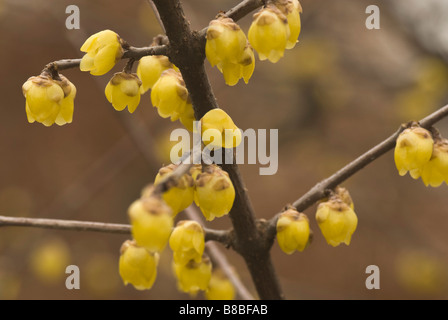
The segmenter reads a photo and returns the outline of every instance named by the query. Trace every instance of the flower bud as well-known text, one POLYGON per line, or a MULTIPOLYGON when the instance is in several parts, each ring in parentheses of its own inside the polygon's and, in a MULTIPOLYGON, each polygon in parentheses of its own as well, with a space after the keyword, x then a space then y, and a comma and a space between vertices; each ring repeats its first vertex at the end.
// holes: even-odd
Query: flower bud
POLYGON ((212 265, 208 257, 204 256, 199 262, 192 260, 185 264, 180 264, 174 263, 174 268, 175 274, 178 280, 178 286, 181 291, 186 292, 192 294, 196 294, 200 290, 206 290, 209 284, 211 276, 212 270, 212 265))
MULTIPOLYGON (((193 200, 194 192, 194 181, 192 177, 188 174, 184 174, 181 178, 176 181, 170 182, 169 189, 163 193, 162 197, 165 202, 172 209, 173 217, 185 209, 192 204, 193 200)), ((155 179, 154 185, 157 185, 161 181, 169 176, 178 166, 171 164, 160 169, 155 179)))
POLYGON ((129 283, 133 285, 138 290, 152 289, 157 273, 157 267, 159 259, 159 254, 151 252, 144 248, 137 246, 134 241, 127 240, 121 247, 121 253, 119 261, 119 273, 125 285, 129 283))
POLYGON ((217 271, 213 271, 207 290, 205 294, 207 300, 231 300, 235 299, 235 289, 232 283, 223 275, 222 271, 218 269, 217 271))
POLYGON ((276 7, 286 16, 288 22, 289 36, 288 41, 287 39, 286 49, 293 49, 298 41, 298 39, 301 29, 301 24, 300 13, 302 13, 302 8, 298 0, 276 0, 275 3, 276 7))
POLYGON ((206 167, 204 171, 197 176, 196 183, 196 187, 195 200, 207 220, 212 221, 216 217, 221 217, 229 213, 232 208, 235 197, 235 190, 227 172, 224 171, 216 165, 211 165, 206 167))
POLYGON ((342 243, 349 245, 351 240, 352 235, 356 229, 358 220, 354 211, 343 201, 339 197, 335 196, 329 199, 329 201, 320 203, 316 213, 316 219, 321 231, 327 242, 329 244, 335 247, 342 243))
POLYGON ((277 222, 277 238, 280 248, 287 254, 292 254, 296 250, 301 252, 308 246, 310 239, 310 232, 309 221, 306 215, 302 213, 297 212, 294 208, 290 208, 281 214, 277 222))
POLYGON ((143 94, 153 87, 156 82, 160 77, 163 71, 174 67, 174 65, 169 61, 168 57, 160 55, 155 56, 146 56, 141 58, 138 65, 137 70, 137 76, 141 79, 142 83, 140 90, 141 94, 143 94))
POLYGON ((128 214, 130 218, 132 227, 132 235, 138 245, 152 252, 162 252, 168 242, 173 226, 172 210, 158 197, 153 195, 135 201, 128 209, 128 214))
POLYGON ((164 71, 154 85, 151 92, 151 100, 154 107, 157 107, 158 112, 161 117, 166 118, 171 117, 171 120, 174 121, 180 118, 181 114, 184 114, 186 106, 189 101, 189 96, 180 72, 176 71, 173 69, 169 69, 164 71))
POLYGON ((404 130, 399 136, 397 140, 394 155, 395 163, 400 175, 404 176, 409 170, 412 177, 416 179, 420 177, 423 166, 430 160, 432 155, 434 142, 431 133, 425 129, 417 126, 413 126, 404 130))
POLYGON ((137 107, 140 101, 140 87, 142 83, 136 74, 131 74, 123 72, 118 72, 120 73, 115 73, 107 85, 105 89, 105 94, 107 99, 113 106, 117 111, 123 111, 128 105, 128 112, 133 113, 137 107))
POLYGON ((232 86, 237 84, 240 78, 244 78, 246 84, 253 73, 254 65, 253 50, 247 43, 247 39, 244 33, 236 23, 231 18, 221 15, 216 19, 211 21, 207 30, 206 55, 212 66, 217 66, 219 70, 223 73, 226 84, 232 86))
POLYGON ((201 125, 202 137, 204 144, 212 148, 232 148, 236 147, 241 143, 242 137, 240 129, 236 126, 230 116, 224 110, 216 108, 209 111, 201 118, 201 125))
POLYGON ((438 139, 434 144, 432 155, 431 159, 424 165, 421 172, 421 176, 423 181, 426 186, 430 185, 433 187, 437 187, 441 185, 444 181, 448 184, 448 139, 438 139))
POLYGON ((83 57, 80 64, 80 71, 89 71, 93 75, 102 75, 108 72, 115 66, 116 62, 120 60, 123 55, 124 51, 121 45, 122 40, 116 33, 110 30, 104 30, 91 36, 85 41, 80 50, 87 53, 83 57))
POLYGON ((200 224, 194 221, 183 220, 179 222, 173 231, 169 240, 170 247, 173 251, 173 256, 175 263, 183 265, 187 263, 191 260, 198 262, 200 262, 204 251, 205 243, 204 232, 200 224))
POLYGON ((74 106, 74 101, 76 94, 76 88, 64 75, 59 75, 60 80, 55 80, 45 73, 38 76, 30 77, 22 86, 23 93, 26 99, 26 111, 28 122, 32 123, 36 121, 50 127, 54 123, 61 125, 72 122, 74 106))
POLYGON ((248 34, 249 41, 251 45, 258 53, 260 60, 268 60, 275 63, 281 58, 283 57, 288 41, 290 37, 290 33, 287 18, 278 8, 273 5, 269 5, 264 8, 254 15, 254 20, 251 25, 248 34))

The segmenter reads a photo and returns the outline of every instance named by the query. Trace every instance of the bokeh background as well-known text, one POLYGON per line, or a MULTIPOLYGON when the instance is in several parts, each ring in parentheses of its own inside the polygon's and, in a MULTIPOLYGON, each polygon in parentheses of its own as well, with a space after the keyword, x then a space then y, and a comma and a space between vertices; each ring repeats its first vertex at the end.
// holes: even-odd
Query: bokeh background
MULTIPOLYGON (((241 128, 279 129, 279 171, 274 176, 259 176, 259 165, 242 165, 241 170, 258 218, 269 218, 320 181, 394 132, 402 122, 420 119, 448 102, 448 42, 446 30, 448 3, 443 0, 391 0, 386 2, 371 0, 303 0, 303 26, 299 44, 276 64, 257 61, 255 72, 248 85, 226 86, 221 74, 206 62, 211 82, 219 103, 241 128), (381 9, 381 30, 367 30, 365 8, 373 3, 381 9)), ((138 197, 142 188, 154 179, 158 169, 169 161, 169 133, 180 124, 159 117, 146 93, 135 113, 116 112, 104 97, 104 88, 111 75, 95 77, 75 69, 63 72, 77 87, 74 123, 61 127, 27 123, 21 85, 31 76, 39 74, 47 63, 64 58, 81 58, 80 45, 89 35, 104 29, 112 29, 134 46, 146 46, 161 30, 149 4, 143 0, 0 0, 0 215, 127 223, 126 207, 138 197), (81 12, 81 30, 67 30, 65 7, 76 4, 81 12)), ((397 174, 392 153, 388 153, 344 183, 353 197, 360 224, 349 246, 329 247, 321 234, 314 219, 315 205, 306 211, 314 231, 314 241, 304 252, 286 256, 275 243, 271 253, 285 294, 288 299, 444 299, 448 297, 448 225, 447 186, 427 189, 423 183, 397 174), (380 290, 366 290, 367 265, 377 265, 380 269, 380 290)), ((0 228, 0 299, 191 299, 188 295, 178 292, 171 270, 171 255, 168 249, 162 254, 157 281, 151 290, 140 292, 123 285, 118 274, 119 248, 127 236, 11 227, 0 228), (65 267, 71 263, 80 267, 82 289, 69 291, 65 287, 65 267)), ((221 10, 226 10, 237 4, 239 0, 184 0, 185 11, 194 29, 202 29, 221 10)), ((223 248, 245 284, 254 292, 250 277, 241 257, 223 248)), ((206 224, 213 228, 228 228, 231 224, 227 217, 206 224)), ((250 25, 251 14, 238 22, 246 33, 250 25)), ((436 125, 448 137, 448 119, 436 125)), ((125 65, 122 60, 114 70, 118 71, 125 65)))

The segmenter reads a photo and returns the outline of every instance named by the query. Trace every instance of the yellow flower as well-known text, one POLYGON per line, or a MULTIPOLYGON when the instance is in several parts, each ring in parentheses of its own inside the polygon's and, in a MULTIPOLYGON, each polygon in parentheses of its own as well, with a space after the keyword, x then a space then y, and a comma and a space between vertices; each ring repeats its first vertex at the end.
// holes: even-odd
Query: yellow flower
POLYGON ((435 141, 431 159, 424 165, 421 172, 421 176, 423 181, 426 186, 430 185, 433 187, 437 187, 441 185, 444 181, 448 184, 448 142, 447 138, 442 140, 437 140, 435 141))
POLYGON ((205 241, 203 229, 198 222, 184 220, 179 222, 173 231, 169 240, 170 247, 173 251, 173 257, 176 264, 184 265, 191 260, 198 262, 200 262, 205 248, 205 241))
POLYGON ((235 190, 227 172, 224 171, 216 165, 210 165, 205 168, 205 171, 199 174, 196 179, 195 201, 200 208, 203 214, 208 221, 212 221, 216 217, 221 217, 229 213, 233 205, 235 197, 235 190))
POLYGON ((416 179, 420 177, 423 166, 430 160, 432 155, 434 142, 431 133, 426 129, 416 126, 414 126, 403 131, 399 136, 397 140, 394 155, 395 163, 400 175, 404 176, 409 170, 412 177, 416 179))
POLYGON ((171 117, 172 122, 176 120, 186 111, 186 106, 189 101, 189 96, 180 72, 176 71, 173 69, 169 69, 164 71, 154 85, 151 92, 151 100, 154 107, 157 107, 158 112, 161 117, 166 118, 171 117))
POLYGON ((23 93, 26 99, 26 111, 28 122, 32 123, 36 121, 46 126, 50 126, 54 124, 63 125, 67 123, 71 123, 73 118, 74 105, 74 101, 76 94, 76 87, 66 78, 59 74, 60 80, 54 80, 43 73, 42 75, 29 78, 22 86, 23 93))
POLYGON ((247 84, 253 72, 255 61, 252 48, 248 45, 246 36, 237 24, 230 18, 221 15, 216 19, 211 21, 207 30, 206 53, 207 58, 212 66, 217 66, 219 70, 223 73, 226 84, 232 86, 237 84, 241 77, 247 84))
POLYGON ((157 252, 162 252, 168 242, 173 226, 173 220, 170 208, 159 198, 152 195, 135 201, 128 209, 128 214, 130 218, 132 227, 132 235, 138 245, 145 248, 150 251, 157 252))
POLYGON ((102 75, 108 72, 115 66, 116 62, 120 60, 123 55, 124 51, 121 45, 122 40, 116 33, 110 30, 104 30, 91 36, 85 41, 80 50, 87 53, 83 57, 80 64, 80 71, 89 71, 93 75, 102 75))
POLYGON ((180 264, 174 263, 174 268, 175 274, 178 280, 178 286, 181 291, 186 292, 192 294, 196 294, 200 290, 206 290, 209 284, 211 277, 212 270, 212 266, 210 261, 207 257, 203 257, 201 261, 197 262, 195 260, 191 260, 186 264, 180 264))
POLYGON ((157 56, 146 56, 141 58, 138 65, 137 70, 137 76, 141 79, 142 83, 140 90, 141 94, 143 94, 153 87, 156 82, 160 77, 163 71, 174 67, 174 65, 169 61, 168 57, 159 55, 157 56))
POLYGON ((236 147, 241 143, 242 137, 240 129, 235 125, 231 117, 223 110, 217 108, 209 111, 201 118, 201 133, 204 144, 212 148, 232 148, 236 147))
POLYGON ((32 253, 30 262, 30 266, 35 276, 36 276, 42 281, 46 283, 59 283, 64 277, 66 268, 70 263, 70 250, 65 242, 58 238, 56 238, 47 240, 39 245, 32 253))
MULTIPOLYGON (((173 217, 191 205, 193 201, 194 189, 194 183, 193 179, 190 175, 186 174, 176 181, 170 182, 168 190, 163 193, 163 198, 166 203, 172 209, 173 217)), ((161 181, 170 175, 178 166, 171 164, 160 169, 155 179, 154 185, 157 185, 161 181)))
POLYGON ((307 246, 309 242, 310 238, 310 232, 309 221, 306 215, 298 212, 295 209, 291 208, 281 214, 277 222, 277 239, 280 247, 284 252, 288 254, 292 254, 296 250, 302 252, 307 246))
POLYGON ((194 125, 194 121, 196 121, 196 119, 194 113, 193 105, 190 103, 188 101, 185 107, 184 112, 180 114, 180 118, 179 119, 182 124, 186 127, 186 129, 192 132, 195 130, 194 125))
POLYGON ((235 289, 232 283, 223 275, 221 270, 217 270, 212 273, 210 281, 205 295, 207 300, 231 300, 235 299, 235 289))
POLYGON ((129 283, 133 285, 138 290, 150 289, 153 285, 157 274, 157 267, 159 259, 159 254, 151 252, 141 247, 137 246, 134 241, 127 240, 121 247, 121 253, 119 261, 119 273, 125 285, 129 283))
POLYGON ((278 8, 273 5, 269 5, 254 15, 254 20, 251 25, 248 34, 249 41, 251 45, 258 53, 260 60, 268 60, 275 63, 281 58, 283 57, 288 41, 290 38, 290 33, 287 18, 282 14, 278 8))
POLYGON ((120 73, 115 73, 107 85, 105 89, 105 94, 107 99, 113 106, 117 111, 123 111, 128 105, 128 112, 133 113, 137 107, 140 101, 140 88, 142 83, 136 74, 131 74, 123 72, 118 72, 120 73))
POLYGON ((316 219, 321 231, 327 242, 329 244, 335 247, 342 243, 349 245, 351 240, 352 235, 356 229, 358 220, 354 211, 344 202, 337 196, 330 199, 329 201, 320 203, 316 213, 316 219))
POLYGON ((302 13, 302 8, 298 0, 277 0, 275 3, 276 7, 286 16, 288 23, 289 34, 290 34, 286 45, 286 49, 293 49, 298 41, 298 39, 301 29, 301 24, 300 13, 302 13))

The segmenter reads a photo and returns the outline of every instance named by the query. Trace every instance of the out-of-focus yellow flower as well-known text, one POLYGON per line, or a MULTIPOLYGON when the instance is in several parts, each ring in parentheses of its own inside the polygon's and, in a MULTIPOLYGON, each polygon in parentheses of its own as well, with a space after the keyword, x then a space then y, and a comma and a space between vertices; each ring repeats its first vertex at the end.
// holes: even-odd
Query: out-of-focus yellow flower
POLYGON ((262 9, 254 15, 254 20, 251 25, 248 34, 249 41, 251 45, 258 53, 260 60, 268 60, 275 63, 281 58, 282 58, 288 42, 290 38, 290 33, 287 18, 278 8, 271 4, 262 9))
POLYGON ((142 247, 137 246, 134 241, 127 240, 121 247, 121 253, 119 261, 119 273, 125 285, 129 283, 133 285, 138 290, 152 289, 157 273, 157 267, 159 259, 159 255, 157 252, 153 253, 142 247))
POLYGON ((434 142, 431 133, 425 129, 417 126, 413 126, 403 131, 399 136, 397 140, 394 155, 395 163, 400 175, 403 176, 409 171, 411 176, 416 180, 420 177, 423 166, 430 160, 432 155, 434 142))
POLYGON ((116 62, 120 60, 123 55, 124 51, 121 44, 122 40, 116 33, 110 30, 104 30, 91 36, 85 41, 80 50, 87 53, 83 57, 80 64, 80 71, 89 71, 93 75, 102 75, 108 72, 115 66, 116 62))
POLYGON ((241 143, 242 137, 241 131, 234 123, 231 117, 226 112, 218 108, 209 111, 201 118, 201 127, 202 139, 205 145, 214 148, 232 148, 236 147, 241 143))
POLYGON ((184 220, 179 222, 173 231, 169 240, 170 247, 173 251, 173 257, 176 264, 184 265, 191 260, 198 262, 200 262, 205 248, 205 241, 203 229, 198 222, 184 220))
POLYGON ((120 73, 115 73, 107 85, 105 89, 105 94, 107 99, 113 106, 117 111, 123 111, 128 105, 128 112, 133 113, 137 107, 140 101, 140 88, 142 83, 136 74, 131 74, 123 72, 118 72, 120 73))
POLYGON ((229 213, 233 205, 235 197, 235 190, 227 172, 224 171, 216 165, 210 165, 205 168, 203 172, 198 175, 196 179, 195 202, 200 208, 205 217, 208 221, 212 221, 216 217, 221 217, 229 213))
POLYGON ((432 255, 427 252, 413 249, 404 251, 398 254, 395 262, 396 274, 399 284, 409 291, 415 294, 421 294, 425 295, 432 294, 439 294, 446 291, 448 287, 448 279, 446 271, 447 267, 445 263, 437 257, 432 255))
POLYGON ((434 144, 434 146, 431 159, 424 165, 421 172, 421 176, 423 181, 426 186, 430 185, 433 187, 437 187, 441 185, 444 181, 448 184, 448 139, 438 139, 434 144))
POLYGON ((71 123, 73 118, 74 105, 74 101, 76 94, 76 88, 64 75, 59 75, 60 80, 54 80, 43 73, 42 75, 29 78, 22 86, 23 93, 26 99, 26 111, 28 122, 32 123, 36 121, 46 126, 50 126, 54 124, 63 125, 67 123, 71 123))
POLYGON ((186 292, 192 294, 196 294, 200 290, 205 291, 209 284, 211 277, 212 269, 212 265, 208 257, 203 257, 201 261, 197 262, 195 260, 191 260, 186 264, 180 264, 174 263, 174 268, 175 274, 178 280, 178 286, 181 291, 186 292))
POLYGON ((286 16, 288 24, 289 32, 289 37, 286 45, 286 49, 293 49, 298 41, 298 39, 301 29, 301 24, 300 13, 302 13, 302 8, 298 0, 276 0, 274 3, 279 10, 286 16))
POLYGON ((162 199, 156 196, 148 196, 136 201, 129 207, 128 212, 131 221, 133 237, 138 245, 145 248, 150 251, 157 252, 161 252, 165 247, 168 242, 172 230, 173 224, 172 211, 163 201, 162 199))
POLYGON ((158 112, 161 117, 166 118, 171 117, 172 121, 178 120, 186 111, 186 107, 189 100, 189 95, 184 82, 180 73, 171 68, 163 72, 152 88, 151 95, 151 100, 154 107, 157 107, 158 112))
POLYGON ((41 244, 31 255, 31 268, 34 274, 41 280, 48 283, 55 283, 64 277, 66 268, 69 264, 70 258, 70 252, 66 243, 60 239, 57 238, 48 240, 41 244))
MULTIPOLYGON (((166 203, 172 210, 173 217, 185 209, 192 204, 193 200, 194 192, 194 183, 193 178, 188 174, 186 174, 176 181, 170 182, 168 190, 163 193, 163 198, 166 203)), ((171 164, 160 169, 155 179, 154 185, 157 185, 161 181, 169 176, 178 166, 171 164)))
POLYGON ((245 34, 235 22, 230 18, 221 15, 216 19, 211 21, 207 30, 206 53, 207 58, 212 66, 217 66, 219 70, 223 73, 226 84, 232 86, 237 84, 241 77, 247 84, 254 70, 255 62, 253 50, 248 43, 245 34))
POLYGON ((320 203, 316 213, 316 219, 320 228, 320 229, 328 244, 335 247, 342 243, 349 245, 351 241, 351 238, 356 229, 358 221, 357 217, 354 211, 343 201, 338 196, 331 197, 329 201, 320 203))
POLYGON ((221 270, 217 270, 213 271, 206 293, 205 292, 206 299, 211 300, 231 300, 235 299, 235 289, 232 283, 223 275, 221 270))
POLYGON ((137 76, 141 79, 142 83, 140 90, 141 94, 143 94, 153 87, 156 82, 160 77, 163 71, 174 67, 174 65, 169 61, 168 57, 159 55, 157 56, 146 56, 141 58, 138 65, 137 70, 137 76))
POLYGON ((277 222, 277 238, 280 248, 287 254, 292 254, 297 250, 301 252, 308 246, 310 238, 310 232, 309 221, 306 215, 302 213, 297 212, 294 208, 290 208, 281 214, 277 222))

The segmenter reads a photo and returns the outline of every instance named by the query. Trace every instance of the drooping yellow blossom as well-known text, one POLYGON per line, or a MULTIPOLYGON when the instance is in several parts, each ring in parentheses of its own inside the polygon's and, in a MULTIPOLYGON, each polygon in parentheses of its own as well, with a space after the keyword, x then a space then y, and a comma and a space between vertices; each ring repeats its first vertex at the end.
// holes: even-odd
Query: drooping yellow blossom
POLYGON ((235 197, 235 190, 227 172, 224 171, 216 165, 210 165, 205 168, 203 172, 198 175, 196 179, 195 200, 196 203, 199 207, 205 217, 208 221, 212 221, 216 217, 221 217, 229 213, 233 205, 235 197))
POLYGON ((163 72, 152 88, 151 93, 151 100, 154 107, 157 107, 158 112, 161 117, 166 118, 171 117, 172 121, 178 120, 182 114, 186 113, 186 107, 189 100, 189 95, 184 82, 180 73, 171 68, 163 72))
POLYGON ((107 85, 105 89, 105 94, 107 99, 113 106, 117 111, 123 111, 128 105, 128 112, 133 113, 140 102, 141 95, 140 94, 140 88, 142 83, 136 74, 132 74, 123 72, 118 72, 120 73, 115 73, 107 85))
POLYGON ((290 38, 290 33, 287 18, 278 8, 271 4, 257 12, 254 16, 254 20, 251 25, 248 34, 249 41, 251 45, 258 53, 260 60, 268 60, 275 63, 281 58, 283 57, 288 41, 290 38))
POLYGON ((302 8, 298 0, 276 0, 274 3, 279 10, 286 16, 288 24, 289 32, 289 37, 286 45, 286 49, 293 49, 298 41, 298 39, 301 29, 301 24, 300 13, 302 13, 302 8))
POLYGON ((237 84, 241 77, 247 84, 254 70, 255 62, 253 50, 248 43, 245 34, 235 22, 230 18, 220 15, 216 19, 211 21, 207 30, 206 53, 207 58, 212 66, 217 66, 219 70, 223 73, 226 84, 232 86, 237 84))
POLYGON ((322 233, 329 245, 335 247, 342 243, 349 245, 351 240, 351 238, 356 229, 358 220, 354 211, 343 201, 339 197, 335 196, 329 199, 329 201, 320 203, 316 213, 316 219, 322 233))
POLYGON ((183 220, 179 222, 173 231, 169 240, 170 247, 173 251, 173 257, 176 264, 184 265, 191 260, 198 262, 200 262, 205 248, 205 239, 204 232, 200 224, 194 221, 183 220))
POLYGON ((133 241, 127 240, 121 247, 121 253, 119 261, 119 273, 125 285, 129 283, 133 285, 138 290, 150 289, 153 285, 157 274, 157 267, 159 259, 159 254, 156 252, 151 252, 144 248, 139 246, 133 241))
POLYGON ((141 79, 142 83, 140 90, 141 94, 143 94, 153 87, 156 82, 160 77, 163 71, 175 67, 169 60, 167 56, 156 55, 158 56, 146 56, 141 58, 138 65, 137 70, 137 76, 141 79))
POLYGON ((235 289, 232 283, 225 277, 220 269, 213 271, 208 287, 205 294, 207 300, 231 300, 235 299, 235 289))
POLYGON ((188 101, 185 107, 184 112, 180 114, 180 118, 179 119, 181 123, 185 126, 185 128, 191 132, 193 132, 195 130, 194 125, 194 121, 196 121, 196 119, 194 113, 193 105, 189 102, 188 101))
POLYGON ((439 187, 444 181, 448 184, 448 139, 438 139, 434 144, 432 155, 431 159, 424 165, 421 172, 421 176, 423 181, 426 186, 439 187))
MULTIPOLYGON (((194 192, 194 181, 192 177, 188 174, 184 174, 181 178, 176 180, 169 183, 168 187, 169 189, 163 193, 162 197, 168 206, 172 209, 173 217, 185 209, 192 204, 193 200, 194 192)), ((154 185, 156 185, 161 181, 169 176, 178 166, 171 164, 160 169, 155 179, 154 185)))
POLYGON ((302 213, 297 212, 294 208, 290 208, 281 214, 277 222, 277 240, 281 249, 287 254, 292 254, 297 250, 301 252, 306 248, 309 243, 310 237, 310 232, 309 221, 306 215, 302 213))
POLYGON ((138 245, 145 248, 150 251, 155 252, 161 252, 165 247, 168 242, 173 226, 172 210, 164 203, 162 199, 154 195, 146 197, 142 197, 140 200, 136 200, 129 208, 128 213, 131 221, 133 237, 138 245))
POLYGON ((423 166, 430 160, 432 155, 434 142, 431 133, 426 129, 416 126, 412 126, 412 127, 405 129, 399 136, 397 140, 394 155, 395 163, 400 175, 403 176, 409 171, 411 175, 414 179, 418 179, 420 177, 423 166))
POLYGON ((76 88, 64 75, 59 75, 60 80, 55 80, 43 73, 39 76, 31 77, 23 84, 22 89, 24 95, 26 99, 26 111, 28 122, 32 123, 36 121, 50 127, 55 123, 61 126, 67 123, 71 123, 73 118, 74 105, 74 101, 76 94, 76 88))
POLYGON ((104 30, 91 36, 85 41, 80 50, 87 53, 83 57, 80 64, 80 71, 88 71, 93 75, 102 75, 108 72, 115 66, 116 62, 120 60, 123 55, 124 51, 121 44, 122 40, 116 33, 110 30, 104 30))
POLYGON ((185 264, 180 264, 174 263, 174 269, 178 282, 178 286, 181 291, 186 292, 192 294, 196 294, 200 290, 205 291, 209 284, 211 277, 212 269, 212 265, 208 257, 204 256, 199 262, 192 260, 185 264))
POLYGON ((201 129, 202 139, 205 145, 214 148, 232 148, 236 147, 241 143, 242 137, 241 131, 234 123, 231 117, 226 112, 218 108, 209 111, 201 118, 201 129))

